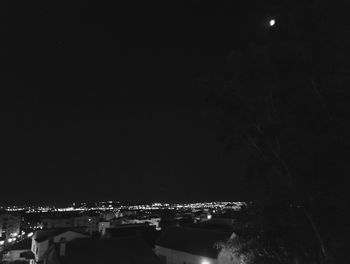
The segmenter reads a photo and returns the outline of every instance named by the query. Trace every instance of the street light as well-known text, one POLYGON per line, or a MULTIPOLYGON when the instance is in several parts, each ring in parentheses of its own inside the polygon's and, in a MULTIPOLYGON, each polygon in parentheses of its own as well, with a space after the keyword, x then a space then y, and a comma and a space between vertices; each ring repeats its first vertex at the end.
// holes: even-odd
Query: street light
POLYGON ((270 19, 269 23, 270 27, 273 27, 276 23, 275 19, 270 19))

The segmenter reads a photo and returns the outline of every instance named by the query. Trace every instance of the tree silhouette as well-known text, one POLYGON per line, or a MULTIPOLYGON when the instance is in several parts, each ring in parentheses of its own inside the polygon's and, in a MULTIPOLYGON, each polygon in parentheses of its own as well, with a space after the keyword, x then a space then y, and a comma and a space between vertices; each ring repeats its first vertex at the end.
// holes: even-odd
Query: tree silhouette
POLYGON ((344 27, 340 29, 333 26, 334 21, 340 18, 342 6, 335 6, 324 1, 317 1, 307 4, 298 4, 293 1, 285 1, 278 9, 282 25, 267 29, 263 38, 229 54, 225 72, 211 76, 205 80, 205 84, 211 88, 210 100, 216 107, 221 123, 225 145, 235 145, 245 143, 250 153, 247 170, 247 178, 260 183, 264 187, 265 197, 259 201, 259 206, 255 205, 245 211, 250 217, 237 226, 237 237, 227 245, 246 257, 248 263, 312 263, 328 263, 345 261, 340 256, 341 239, 337 238, 342 225, 346 226, 345 217, 346 207, 342 207, 341 203, 347 190, 343 188, 348 168, 345 156, 349 154, 348 136, 343 132, 350 130, 346 119, 349 112, 344 98, 349 98, 350 92, 345 88, 347 83, 348 53, 339 43, 346 40, 344 27), (324 214, 325 207, 332 211, 333 215, 324 214))

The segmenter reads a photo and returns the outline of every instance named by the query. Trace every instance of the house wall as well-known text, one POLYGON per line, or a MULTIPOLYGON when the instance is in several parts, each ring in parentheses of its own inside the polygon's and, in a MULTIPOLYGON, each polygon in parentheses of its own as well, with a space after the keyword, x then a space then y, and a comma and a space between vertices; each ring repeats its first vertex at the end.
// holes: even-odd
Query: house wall
MULTIPOLYGON (((40 242, 40 243, 33 238, 32 239, 32 247, 31 249, 35 256, 35 261, 38 262, 42 261, 45 253, 49 247, 49 240, 47 240, 40 242)), ((61 239, 61 238, 65 238, 67 243, 68 242, 74 240, 74 239, 88 237, 88 236, 75 232, 71 231, 67 231, 52 238, 54 243, 59 243, 61 239)))
POLYGON ((101 236, 104 236, 106 232, 106 228, 110 228, 110 222, 104 221, 105 222, 100 222, 98 228, 99 232, 101 236))
POLYGON ((42 260, 45 253, 49 246, 49 240, 46 240, 39 243, 39 242, 34 239, 32 241, 32 252, 34 253, 35 257, 35 261, 38 262, 42 260))
POLYGON ((155 252, 158 257, 166 264, 218 264, 217 260, 215 259, 202 256, 195 255, 188 253, 171 249, 166 248, 159 246, 155 245, 155 252))

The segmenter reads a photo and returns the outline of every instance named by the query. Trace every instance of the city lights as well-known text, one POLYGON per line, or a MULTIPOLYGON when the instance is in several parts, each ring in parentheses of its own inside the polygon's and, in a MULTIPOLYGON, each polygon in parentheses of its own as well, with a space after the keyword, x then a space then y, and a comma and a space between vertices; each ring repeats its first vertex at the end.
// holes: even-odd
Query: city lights
POLYGON ((0 241, 0 245, 4 245, 5 242, 4 241, 0 241))
POLYGON ((29 232, 31 233, 28 233, 27 237, 32 237, 33 236, 33 232, 29 232))
MULTIPOLYGON (((210 210, 214 213, 221 209, 228 209, 239 210, 246 203, 242 202, 225 202, 221 201, 213 202, 182 203, 175 203, 171 204, 167 203, 160 203, 160 202, 148 204, 143 204, 125 205, 118 203, 111 204, 111 200, 106 207, 105 202, 100 203, 95 206, 87 206, 83 202, 84 206, 68 207, 42 206, 25 206, 20 209, 25 213, 29 214, 34 213, 59 212, 75 212, 104 211, 127 210, 143 211, 144 210, 161 210, 165 209, 170 210, 210 210)), ((7 207, 7 211, 14 211, 19 208, 15 207, 7 207)), ((32 227, 35 229, 40 229, 42 228, 39 224, 32 227)), ((12 236, 17 236, 17 234, 12 236)))

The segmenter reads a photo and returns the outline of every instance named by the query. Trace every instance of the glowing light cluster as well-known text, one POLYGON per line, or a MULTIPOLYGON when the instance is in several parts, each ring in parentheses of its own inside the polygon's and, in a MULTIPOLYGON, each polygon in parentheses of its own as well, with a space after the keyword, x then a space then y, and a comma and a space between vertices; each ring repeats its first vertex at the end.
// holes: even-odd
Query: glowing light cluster
MULTIPOLYGON (((126 210, 144 210, 146 211, 166 209, 171 210, 181 210, 185 209, 194 210, 200 210, 204 209, 213 210, 228 208, 238 210, 246 203, 242 202, 225 202, 221 201, 215 202, 209 202, 187 203, 177 203, 173 204, 156 202, 151 204, 122 205, 118 202, 113 204, 113 201, 99 203, 99 205, 87 207, 86 203, 81 203, 81 206, 58 207, 52 206, 36 206, 18 207, 14 206, 5 208, 8 211, 23 211, 26 213, 54 212, 69 212, 73 211, 77 212, 92 211, 111 211, 123 209, 126 210)), ((275 26, 275 21, 276 20, 272 19, 268 22, 271 26, 275 26)))

